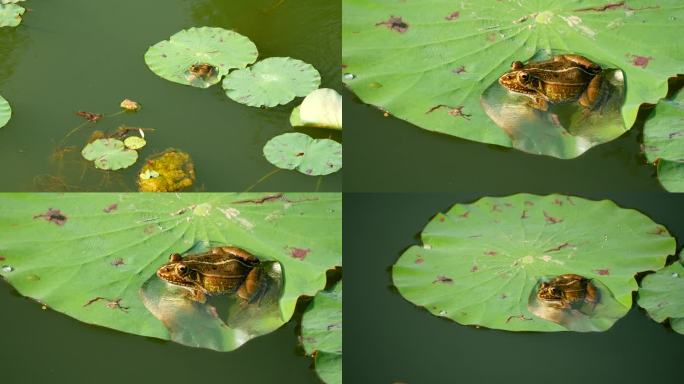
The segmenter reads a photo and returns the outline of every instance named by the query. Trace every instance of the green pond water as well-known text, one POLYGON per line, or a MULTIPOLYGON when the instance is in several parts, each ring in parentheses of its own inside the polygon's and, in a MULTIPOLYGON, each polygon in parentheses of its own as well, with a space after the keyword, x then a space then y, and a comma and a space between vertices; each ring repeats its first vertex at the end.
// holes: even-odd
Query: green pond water
MULTIPOLYGON (((484 194, 345 194, 344 219, 344 254, 361 256, 345 258, 345 296, 357 299, 352 302, 347 300, 344 311, 345 381, 353 383, 524 383, 545 382, 563 384, 677 382, 681 375, 681 352, 684 347, 684 337, 651 320, 644 311, 635 306, 626 317, 620 320, 608 331, 600 333, 561 332, 557 333, 506 332, 459 325, 453 321, 437 317, 405 300, 392 285, 390 268, 405 249, 414 244, 420 244, 419 233, 437 212, 444 212, 454 204, 472 202, 484 194)), ((684 225, 681 220, 681 213, 684 208, 684 195, 657 193, 628 193, 616 194, 584 193, 579 195, 594 200, 611 199, 624 208, 635 208, 666 227, 680 242, 684 237, 684 225)))
MULTIPOLYGON (((323 87, 340 89, 340 32, 341 6, 339 1, 319 0, 267 0, 235 1, 205 0, 85 0, 51 1, 29 0, 22 4, 29 8, 18 28, 0 28, 0 93, 13 107, 13 116, 8 125, 0 129, 0 163, 4 167, 0 191, 88 190, 117 191, 136 190, 136 174, 146 156, 174 147, 191 154, 198 178, 190 191, 244 191, 275 168, 263 158, 262 147, 272 137, 293 130, 289 123, 290 112, 302 99, 271 109, 249 107, 230 101, 219 84, 206 90, 175 84, 158 77, 147 68, 143 58, 148 47, 183 29, 195 26, 208 26, 232 29, 250 38, 258 46, 259 58, 289 56, 312 64, 321 74, 323 87), (129 169, 111 172, 100 171, 81 158, 80 151, 95 129, 109 131, 123 125, 156 129, 147 135, 148 146, 141 151, 139 162, 129 169), (74 114, 79 110, 109 115, 120 111, 119 104, 125 97, 140 102, 144 108, 139 112, 108 117, 84 127, 60 145, 66 133, 86 120, 74 114)), ((342 172, 319 178, 281 170, 256 186, 253 190, 322 191, 340 191, 342 172)), ((306 129, 300 131, 318 138, 342 139, 338 131, 306 129)))

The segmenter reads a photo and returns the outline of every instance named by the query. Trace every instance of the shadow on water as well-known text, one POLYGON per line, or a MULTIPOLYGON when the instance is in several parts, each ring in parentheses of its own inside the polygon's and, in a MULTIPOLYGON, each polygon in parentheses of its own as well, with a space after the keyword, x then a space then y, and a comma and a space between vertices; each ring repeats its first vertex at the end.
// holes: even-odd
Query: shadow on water
POLYGON ((22 26, 15 28, 5 27, 0 29, 0 85, 13 74, 21 54, 22 48, 26 46, 30 40, 27 31, 22 26))

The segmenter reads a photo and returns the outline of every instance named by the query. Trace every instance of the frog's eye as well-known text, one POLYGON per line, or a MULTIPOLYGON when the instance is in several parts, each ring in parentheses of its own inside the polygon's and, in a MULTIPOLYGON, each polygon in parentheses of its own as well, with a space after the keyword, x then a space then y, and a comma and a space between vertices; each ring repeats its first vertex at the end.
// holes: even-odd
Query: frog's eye
POLYGON ((181 275, 183 275, 187 274, 188 270, 187 266, 183 264, 180 264, 176 266, 176 268, 177 272, 181 275))
POLYGON ((520 80, 524 82, 527 82, 529 79, 530 78, 528 73, 526 72, 520 72, 519 75, 520 80))

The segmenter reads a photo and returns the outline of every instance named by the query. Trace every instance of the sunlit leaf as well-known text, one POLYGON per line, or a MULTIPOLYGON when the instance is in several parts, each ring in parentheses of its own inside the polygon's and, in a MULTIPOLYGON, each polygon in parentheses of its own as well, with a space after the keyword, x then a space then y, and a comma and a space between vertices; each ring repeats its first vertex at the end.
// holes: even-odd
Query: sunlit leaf
POLYGON ((295 108, 291 115, 290 122, 292 126, 305 126, 336 129, 342 129, 342 97, 338 92, 332 89, 322 88, 313 91, 307 95, 301 105, 295 108))

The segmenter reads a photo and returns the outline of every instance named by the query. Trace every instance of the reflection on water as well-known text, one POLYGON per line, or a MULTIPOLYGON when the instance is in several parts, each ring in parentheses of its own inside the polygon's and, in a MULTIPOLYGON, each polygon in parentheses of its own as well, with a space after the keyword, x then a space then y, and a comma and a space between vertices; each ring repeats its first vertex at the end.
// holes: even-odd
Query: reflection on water
POLYGON ((610 328, 613 323, 625 315, 629 309, 618 302, 607 287, 597 279, 587 279, 577 275, 569 274, 559 276, 545 277, 541 278, 534 287, 529 295, 528 306, 529 311, 540 318, 559 324, 571 331, 585 332, 598 331, 604 331, 610 328))
POLYGON ((0 84, 8 78, 14 73, 16 66, 18 62, 19 50, 27 44, 29 40, 28 34, 24 28, 15 28, 5 27, 0 29, 0 84))
MULTIPOLYGON (((163 323, 169 332, 171 340, 186 345, 226 351, 237 348, 250 339, 273 331, 284 324, 279 307, 279 301, 283 287, 283 273, 281 264, 277 261, 261 260, 257 267, 260 271, 257 284, 261 287, 257 296, 247 301, 241 299, 234 293, 211 296, 203 304, 190 297, 186 288, 169 284, 154 275, 143 284, 140 293, 143 303, 150 312, 163 323)), ((216 243, 202 241, 195 244, 185 255, 203 253, 216 246, 216 243)))

